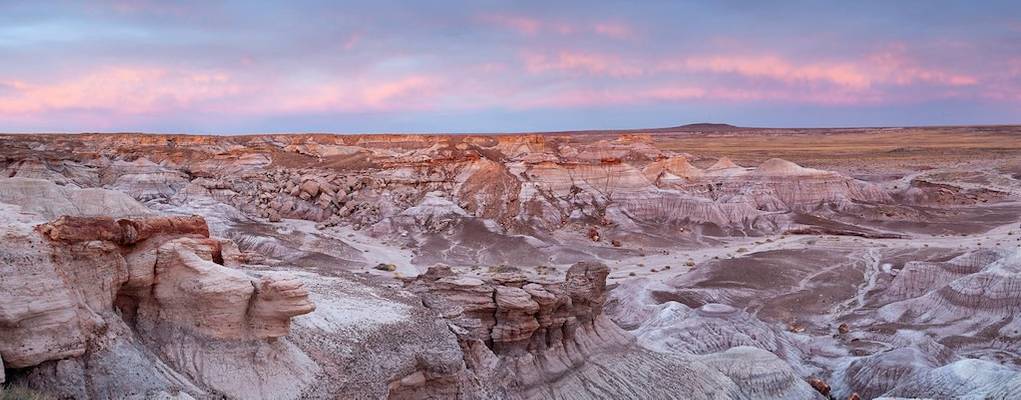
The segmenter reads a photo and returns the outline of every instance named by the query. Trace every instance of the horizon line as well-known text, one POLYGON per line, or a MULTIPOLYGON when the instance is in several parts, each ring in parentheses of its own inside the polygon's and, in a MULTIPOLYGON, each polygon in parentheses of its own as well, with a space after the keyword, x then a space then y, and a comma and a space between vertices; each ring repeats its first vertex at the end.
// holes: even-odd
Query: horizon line
POLYGON ((537 131, 501 131, 479 132, 388 132, 384 131, 352 132, 299 131, 211 133, 207 132, 108 131, 97 131, 59 132, 55 131, 39 132, 6 132, 0 131, 0 135, 143 135, 166 136, 236 136, 315 135, 350 136, 377 136, 398 135, 421 136, 463 136, 534 135, 614 133, 672 133, 716 131, 757 130, 825 130, 858 129, 913 129, 958 128, 1021 127, 1021 122, 1018 123, 972 124, 931 125, 894 125, 854 126, 848 125, 830 126, 793 127, 757 126, 738 126, 725 123, 695 123, 673 126, 650 128, 584 129, 537 131), (699 125, 706 125, 705 130, 698 130, 699 125))

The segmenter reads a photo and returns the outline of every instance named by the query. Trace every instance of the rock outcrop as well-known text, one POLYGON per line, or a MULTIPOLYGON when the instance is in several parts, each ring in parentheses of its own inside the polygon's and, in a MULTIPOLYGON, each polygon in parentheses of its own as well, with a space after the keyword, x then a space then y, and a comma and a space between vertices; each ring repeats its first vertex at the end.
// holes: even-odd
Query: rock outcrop
MULTIPOLYGON (((5 367, 31 371, 18 377, 27 382, 54 382, 49 389, 74 398, 129 397, 147 393, 219 393, 248 398, 275 398, 273 390, 245 388, 253 382, 272 379, 234 374, 218 369, 241 362, 235 357, 216 356, 218 347, 245 348, 266 354, 276 354, 271 371, 288 365, 300 370, 300 355, 286 349, 288 343, 271 341, 288 335, 290 318, 315 310, 300 282, 281 276, 254 276, 242 270, 240 253, 230 240, 211 238, 202 217, 148 216, 115 219, 105 216, 66 215, 38 225, 43 215, 23 212, 2 214, 5 219, 4 243, 0 250, 0 326, 0 352, 5 367), (131 388, 98 365, 113 363, 151 373, 141 388, 131 388), (76 378, 91 381, 93 385, 75 386, 76 378), (198 362, 207 364, 196 370, 198 362)), ((28 209, 46 212, 55 208, 38 205, 83 195, 58 189, 48 192, 55 196, 31 199, 28 209)), ((92 198, 105 199, 116 198, 114 194, 96 193, 92 198)), ((4 198, 7 208, 20 199, 4 198)), ((12 205, 24 211, 25 201, 12 205)))
POLYGON ((577 263, 568 270, 562 282, 532 281, 520 272, 512 271, 497 273, 484 279, 454 275, 448 267, 434 267, 408 284, 408 289, 422 297, 426 305, 447 318, 463 349, 468 367, 478 374, 491 379, 509 379, 501 385, 508 393, 518 393, 527 398, 558 379, 583 365, 590 356, 598 352, 614 352, 631 345, 633 340, 603 315, 602 308, 606 295, 605 281, 608 271, 606 265, 591 263, 577 263))

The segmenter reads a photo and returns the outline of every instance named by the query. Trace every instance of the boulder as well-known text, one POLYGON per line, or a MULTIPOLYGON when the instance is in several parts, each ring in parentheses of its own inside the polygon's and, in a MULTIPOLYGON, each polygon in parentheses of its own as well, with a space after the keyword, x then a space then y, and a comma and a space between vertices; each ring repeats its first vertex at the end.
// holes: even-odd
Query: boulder
POLYGON ((320 192, 320 185, 317 181, 313 180, 305 180, 300 186, 300 192, 303 199, 312 198, 318 196, 320 192))

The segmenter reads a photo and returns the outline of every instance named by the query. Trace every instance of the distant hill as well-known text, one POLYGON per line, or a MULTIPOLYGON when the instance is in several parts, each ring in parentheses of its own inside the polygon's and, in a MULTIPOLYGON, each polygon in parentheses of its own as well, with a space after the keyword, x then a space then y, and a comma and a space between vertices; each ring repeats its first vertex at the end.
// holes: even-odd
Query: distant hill
POLYGON ((661 133, 690 132, 717 132, 740 131, 760 129, 761 128, 745 128, 723 123, 695 123, 670 127, 654 128, 628 129, 592 130, 562 131, 534 132, 527 132, 527 133, 550 134, 611 134, 634 133, 650 133, 654 134, 661 133))
POLYGON ((694 124, 689 124, 671 127, 654 129, 658 131, 719 131, 741 129, 738 127, 733 125, 722 123, 692 123, 694 124))

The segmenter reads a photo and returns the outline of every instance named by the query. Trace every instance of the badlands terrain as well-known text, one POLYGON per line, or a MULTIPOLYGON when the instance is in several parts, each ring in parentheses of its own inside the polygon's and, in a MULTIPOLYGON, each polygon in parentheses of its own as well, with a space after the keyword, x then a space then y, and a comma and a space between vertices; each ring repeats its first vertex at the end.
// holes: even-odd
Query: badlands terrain
POLYGON ((135 134, 0 135, 0 381, 9 388, 61 399, 868 399, 876 398, 1021 399, 1021 126, 831 129, 750 129, 710 123, 661 129, 501 135, 283 135, 212 136, 135 134))

